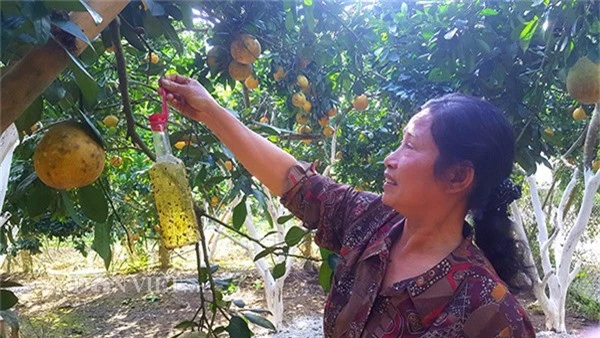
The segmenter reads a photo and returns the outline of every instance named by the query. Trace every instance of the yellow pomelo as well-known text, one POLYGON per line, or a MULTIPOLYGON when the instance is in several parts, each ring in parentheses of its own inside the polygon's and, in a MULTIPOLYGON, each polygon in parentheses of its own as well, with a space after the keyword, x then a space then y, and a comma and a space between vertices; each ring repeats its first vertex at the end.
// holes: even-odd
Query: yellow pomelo
POLYGON ((233 163, 231 161, 227 160, 224 164, 227 171, 231 171, 233 168, 233 163))
POLYGON ((295 117, 296 122, 299 124, 306 124, 308 122, 308 118, 304 114, 300 113, 297 113, 295 117))
POLYGON ((586 114, 585 110, 581 107, 575 108, 572 114, 573 119, 577 121, 580 121, 586 118, 586 114))
POLYGON ((576 62, 574 66, 569 69, 566 82, 569 95, 576 100, 584 104, 592 104, 600 101, 600 63, 595 63, 587 57, 582 57, 576 62))
POLYGON ((219 57, 219 48, 221 47, 214 47, 210 49, 207 54, 207 65, 212 68, 214 68, 218 65, 219 57))
POLYGON ((309 113, 312 107, 312 105, 310 101, 306 100, 302 105, 302 109, 303 109, 305 113, 309 113))
POLYGON ((325 126, 323 130, 323 135, 327 137, 329 137, 333 135, 335 131, 332 127, 329 126, 325 126))
POLYGON ((232 57, 238 62, 244 64, 250 64, 256 60, 259 56, 261 52, 261 46, 257 39, 253 36, 248 34, 243 34, 239 36, 232 42, 230 50, 232 57))
POLYGON ((337 109, 336 107, 332 107, 327 113, 328 116, 331 117, 335 116, 337 113, 337 109))
POLYGON ((307 78, 303 75, 298 75, 297 78, 297 85, 301 88, 305 88, 309 86, 309 83, 307 78))
POLYGON ((353 101, 353 108, 359 111, 365 110, 368 106, 368 99, 366 95, 365 94, 361 94, 363 95, 356 96, 354 100, 353 101))
POLYGON ((110 162, 112 166, 117 167, 121 166, 123 164, 123 160, 120 156, 116 155, 112 157, 111 156, 110 162))
POLYGON ((114 115, 108 115, 103 119, 103 123, 108 127, 113 127, 117 125, 119 121, 119 119, 114 115))
POLYGON ((157 64, 159 61, 159 57, 156 53, 152 52, 151 51, 149 59, 152 64, 157 64))
POLYGON ((328 116, 324 116, 320 118, 319 117, 318 123, 321 127, 325 127, 329 125, 329 118, 328 116))
POLYGON ((275 81, 280 81, 285 78, 286 74, 283 68, 283 67, 279 66, 276 71, 273 75, 275 81))
POLYGON ((239 81, 243 81, 247 78, 252 75, 252 69, 250 65, 248 64, 243 64, 236 61, 232 61, 229 65, 228 69, 230 76, 234 79, 239 81))
POLYGON ((292 104, 297 107, 302 107, 306 101, 306 98, 304 94, 300 92, 293 94, 292 99, 292 104))
POLYGON ((35 170, 41 181, 51 187, 58 189, 67 189, 77 188, 89 185, 99 177, 104 167, 105 159, 105 153, 102 147, 75 122, 67 121, 55 125, 49 129, 37 146, 33 158, 35 170))
POLYGON ((254 89, 258 87, 259 83, 258 79, 253 76, 248 76, 250 77, 247 77, 244 83, 245 83, 246 87, 250 89, 254 89))

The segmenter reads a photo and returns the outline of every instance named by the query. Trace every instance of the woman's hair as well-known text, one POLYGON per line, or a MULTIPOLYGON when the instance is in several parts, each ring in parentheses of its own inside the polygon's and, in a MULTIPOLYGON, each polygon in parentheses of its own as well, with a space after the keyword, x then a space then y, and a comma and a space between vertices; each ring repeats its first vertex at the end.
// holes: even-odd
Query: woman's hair
POLYGON ((431 133, 440 153, 434 165, 435 174, 438 176, 451 166, 467 163, 474 168, 474 181, 468 199, 468 208, 473 217, 475 232, 475 243, 484 253, 495 269, 499 276, 503 280, 516 292, 529 288, 528 282, 525 286, 519 276, 529 276, 527 267, 524 263, 524 245, 515 238, 512 228, 512 223, 507 214, 507 204, 521 193, 512 195, 512 199, 499 201, 498 195, 506 194, 505 190, 511 191, 511 186, 507 187, 507 179, 511 173, 515 151, 515 140, 511 125, 498 109, 485 100, 462 94, 454 93, 428 101, 421 109, 428 109, 432 117, 431 133))

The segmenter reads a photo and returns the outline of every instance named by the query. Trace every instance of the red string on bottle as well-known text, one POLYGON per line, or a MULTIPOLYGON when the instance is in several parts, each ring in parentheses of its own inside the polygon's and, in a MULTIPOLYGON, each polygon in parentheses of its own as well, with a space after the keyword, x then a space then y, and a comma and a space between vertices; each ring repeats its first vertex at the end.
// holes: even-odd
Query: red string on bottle
POLYGON ((156 131, 165 131, 168 119, 168 108, 166 96, 166 92, 163 90, 161 95, 162 97, 162 109, 161 113, 157 113, 149 115, 149 119, 151 130, 156 131))

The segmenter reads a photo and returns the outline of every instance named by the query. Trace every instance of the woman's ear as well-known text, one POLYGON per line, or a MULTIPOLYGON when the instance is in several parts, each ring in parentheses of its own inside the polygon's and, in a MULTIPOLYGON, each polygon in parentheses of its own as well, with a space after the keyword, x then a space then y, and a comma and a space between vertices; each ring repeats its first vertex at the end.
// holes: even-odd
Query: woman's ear
POLYGON ((447 192, 452 194, 461 193, 468 193, 470 190, 474 180, 474 170, 473 165, 469 162, 462 162, 448 168, 445 176, 446 180, 447 192))

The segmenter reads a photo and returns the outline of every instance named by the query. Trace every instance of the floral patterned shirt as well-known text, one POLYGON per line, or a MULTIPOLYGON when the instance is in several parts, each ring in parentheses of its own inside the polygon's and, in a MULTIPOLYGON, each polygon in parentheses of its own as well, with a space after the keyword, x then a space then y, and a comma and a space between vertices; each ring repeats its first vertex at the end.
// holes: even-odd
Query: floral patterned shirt
POLYGON ((316 229, 315 240, 318 245, 339 254, 330 292, 326 301, 324 315, 324 337, 331 337, 486 337, 536 337, 532 325, 523 309, 498 276, 479 248, 474 245, 471 236, 467 235, 461 245, 430 270, 419 276, 398 282, 390 288, 381 288, 393 241, 402 231, 404 218, 393 209, 383 204, 379 195, 355 190, 316 173, 310 164, 299 162, 289 170, 281 202, 310 229, 316 229))

